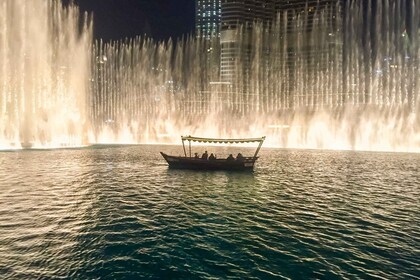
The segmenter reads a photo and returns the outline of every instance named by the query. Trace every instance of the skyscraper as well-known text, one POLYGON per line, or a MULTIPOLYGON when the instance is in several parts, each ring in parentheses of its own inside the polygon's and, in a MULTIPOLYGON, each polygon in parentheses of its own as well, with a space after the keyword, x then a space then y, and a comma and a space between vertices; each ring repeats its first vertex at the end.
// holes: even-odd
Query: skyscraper
POLYGON ((221 11, 221 56, 220 77, 222 82, 228 82, 234 85, 239 83, 246 87, 238 90, 246 90, 247 70, 249 69, 250 55, 252 48, 252 42, 247 39, 249 34, 252 30, 253 24, 256 22, 267 23, 273 20, 275 13, 275 6, 274 0, 222 0, 221 11))
POLYGON ((239 26, 246 25, 249 29, 252 25, 255 20, 263 21, 271 21, 275 13, 275 6, 274 0, 222 0, 222 19, 221 21, 222 25, 221 29, 224 30, 233 29, 239 26))
POLYGON ((199 37, 207 39, 211 39, 216 37, 220 37, 220 33, 221 9, 221 0, 196 0, 196 33, 197 37, 199 37))
POLYGON ((234 92, 252 93, 249 84, 253 74, 251 69, 256 67, 255 56, 256 44, 255 39, 264 37, 266 41, 259 51, 258 67, 262 67, 261 73, 275 72, 282 68, 288 80, 282 87, 281 91, 288 96, 284 106, 293 107, 328 104, 332 105, 342 103, 340 95, 343 90, 331 85, 338 92, 336 97, 328 97, 323 93, 318 93, 316 88, 311 89, 310 79, 316 79, 316 75, 321 71, 337 72, 338 76, 342 71, 342 30, 343 19, 342 10, 343 0, 222 0, 218 1, 204 0, 197 0, 197 34, 202 37, 209 38, 220 32, 220 81, 224 84, 229 84, 234 92), (308 85, 297 84, 297 76, 304 75, 308 77, 308 85), (275 37, 268 35, 262 35, 261 27, 266 32, 279 32, 275 37), (311 92, 311 98, 307 98, 301 89, 307 87, 311 92), (218 24, 210 17, 219 13, 218 24))

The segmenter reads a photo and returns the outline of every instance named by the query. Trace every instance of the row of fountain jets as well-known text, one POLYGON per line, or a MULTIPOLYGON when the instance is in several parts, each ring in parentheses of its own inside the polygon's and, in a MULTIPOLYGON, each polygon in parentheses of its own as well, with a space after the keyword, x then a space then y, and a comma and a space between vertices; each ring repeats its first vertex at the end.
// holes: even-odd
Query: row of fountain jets
POLYGON ((289 148, 342 149, 413 152, 420 152, 420 116, 419 112, 420 70, 420 0, 381 0, 366 4, 362 1, 348 1, 344 7, 315 13, 290 11, 280 15, 270 27, 257 23, 251 31, 238 28, 232 33, 237 47, 244 49, 246 54, 233 57, 234 74, 230 80, 221 82, 220 59, 220 43, 216 40, 210 41, 190 36, 174 41, 157 42, 148 38, 140 37, 113 42, 94 41, 92 33, 93 21, 89 15, 82 15, 75 5, 65 6, 59 1, 27 0, 0 0, 0 149, 75 147, 99 143, 177 143, 181 134, 215 137, 242 137, 267 135, 267 145, 289 148))

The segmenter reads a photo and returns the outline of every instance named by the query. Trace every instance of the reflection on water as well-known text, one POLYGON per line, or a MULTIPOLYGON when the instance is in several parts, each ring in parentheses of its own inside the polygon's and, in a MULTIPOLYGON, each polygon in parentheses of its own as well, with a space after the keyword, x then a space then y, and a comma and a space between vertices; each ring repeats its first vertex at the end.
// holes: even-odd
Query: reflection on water
MULTIPOLYGON (((360 278, 376 277, 405 279, 418 277, 418 248, 420 244, 419 176, 420 156, 416 154, 368 153, 322 151, 274 150, 264 149, 253 173, 201 172, 169 170, 158 152, 181 153, 183 149, 177 146, 133 146, 117 147, 98 146, 84 149, 0 153, 0 274, 7 278, 44 278, 59 277, 82 278, 122 278, 145 277, 178 278, 271 278, 275 277, 308 278, 360 278)), ((216 148, 208 147, 209 152, 216 148)))

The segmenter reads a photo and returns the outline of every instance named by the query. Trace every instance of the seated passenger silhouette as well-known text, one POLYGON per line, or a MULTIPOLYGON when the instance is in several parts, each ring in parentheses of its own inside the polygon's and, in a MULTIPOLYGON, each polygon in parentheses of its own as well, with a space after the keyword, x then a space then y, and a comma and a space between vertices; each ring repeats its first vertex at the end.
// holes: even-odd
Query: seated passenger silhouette
POLYGON ((240 153, 239 152, 236 158, 238 161, 245 159, 244 158, 242 154, 240 153))
POLYGON ((201 158, 207 160, 208 158, 208 154, 206 150, 205 153, 203 153, 201 158))
POLYGON ((195 154, 194 158, 197 159, 199 159, 199 157, 198 153, 195 153, 195 154))
POLYGON ((231 161, 235 159, 234 158, 232 154, 230 154, 227 158, 227 160, 231 161))
POLYGON ((214 154, 212 152, 209 158, 209 160, 215 160, 216 158, 214 154))

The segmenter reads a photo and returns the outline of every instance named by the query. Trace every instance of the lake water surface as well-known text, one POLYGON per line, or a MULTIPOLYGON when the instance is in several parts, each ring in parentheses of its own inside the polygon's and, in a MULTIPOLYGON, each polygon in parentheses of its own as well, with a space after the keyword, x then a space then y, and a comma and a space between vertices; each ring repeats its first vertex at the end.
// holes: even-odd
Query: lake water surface
MULTIPOLYGON (((228 278, 249 279, 339 279, 343 278, 420 279, 420 154, 413 154, 262 149, 254 173, 204 172, 169 170, 159 151, 181 154, 182 146, 99 146, 80 149, 4 152, 0 152, 0 278, 9 279, 59 278, 88 279, 123 279, 146 278, 185 279, 224 279, 228 278)), ((209 153, 218 148, 208 147, 209 153)), ((253 153, 243 148, 245 154, 253 153)), ((230 151, 223 148, 223 154, 230 151)))

